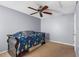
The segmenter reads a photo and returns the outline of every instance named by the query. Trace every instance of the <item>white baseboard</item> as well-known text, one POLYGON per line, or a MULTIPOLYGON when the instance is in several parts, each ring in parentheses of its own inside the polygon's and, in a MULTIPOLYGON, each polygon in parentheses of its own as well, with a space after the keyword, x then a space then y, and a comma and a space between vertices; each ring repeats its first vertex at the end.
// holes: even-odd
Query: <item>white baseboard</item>
POLYGON ((4 51, 0 52, 0 54, 2 54, 8 51, 7 49, 6 51, 4 51))
POLYGON ((50 40, 52 42, 54 42, 66 45, 73 46, 75 45, 73 44, 71 44, 62 42, 50 40))

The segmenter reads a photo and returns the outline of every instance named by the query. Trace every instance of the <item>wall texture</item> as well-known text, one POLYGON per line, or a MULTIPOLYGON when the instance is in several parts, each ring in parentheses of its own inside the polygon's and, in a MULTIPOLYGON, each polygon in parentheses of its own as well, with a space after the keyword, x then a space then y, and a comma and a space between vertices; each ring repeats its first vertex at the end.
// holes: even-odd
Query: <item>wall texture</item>
POLYGON ((41 20, 41 31, 44 32, 51 34, 48 36, 50 36, 50 40, 53 41, 55 41, 65 43, 72 44, 73 46, 74 42, 74 37, 73 39, 74 35, 73 37, 74 31, 74 14, 68 14, 68 15, 54 16, 48 17, 50 18, 45 18, 41 20))
POLYGON ((0 51, 4 51, 7 50, 7 36, 5 35, 10 34, 20 31, 29 30, 40 31, 40 21, 41 23, 40 19, 27 15, 13 10, 0 6, 0 51))

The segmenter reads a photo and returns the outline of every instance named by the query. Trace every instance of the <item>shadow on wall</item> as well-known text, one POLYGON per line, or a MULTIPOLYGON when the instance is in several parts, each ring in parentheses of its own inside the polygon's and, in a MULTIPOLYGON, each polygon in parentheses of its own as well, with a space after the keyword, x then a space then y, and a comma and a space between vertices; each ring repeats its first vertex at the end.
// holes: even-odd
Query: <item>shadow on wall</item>
POLYGON ((47 34, 46 32, 45 37, 46 42, 48 42, 50 40, 50 36, 48 32, 47 34))

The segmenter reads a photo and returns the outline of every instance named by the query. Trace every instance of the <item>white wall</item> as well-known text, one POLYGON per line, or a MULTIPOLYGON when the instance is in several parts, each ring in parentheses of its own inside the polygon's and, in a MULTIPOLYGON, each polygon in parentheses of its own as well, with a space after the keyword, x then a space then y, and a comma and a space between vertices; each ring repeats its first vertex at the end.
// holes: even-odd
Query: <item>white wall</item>
POLYGON ((68 14, 66 15, 54 16, 52 15, 51 17, 42 19, 41 22, 41 31, 44 32, 51 34, 49 35, 50 37, 50 41, 55 41, 59 42, 66 43, 73 45, 74 44, 74 40, 73 36, 74 32, 74 21, 73 23, 74 19, 74 15, 72 14, 68 14))
POLYGON ((7 47, 7 36, 5 35, 10 34, 20 31, 29 30, 40 31, 40 19, 30 16, 29 16, 26 14, 21 13, 7 8, 0 6, 0 51, 8 50, 7 49, 8 45, 7 47))
POLYGON ((76 56, 78 56, 79 58, 79 2, 76 9, 76 41, 75 39, 76 43, 75 41, 76 46, 75 44, 76 52, 76 56))

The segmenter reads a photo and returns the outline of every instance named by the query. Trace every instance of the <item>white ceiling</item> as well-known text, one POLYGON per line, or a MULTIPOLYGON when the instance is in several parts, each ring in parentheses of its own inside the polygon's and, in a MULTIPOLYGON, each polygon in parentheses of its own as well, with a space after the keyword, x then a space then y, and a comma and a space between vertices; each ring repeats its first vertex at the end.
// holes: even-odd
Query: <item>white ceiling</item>
MULTIPOLYGON (((2 1, 1 0, 0 5, 1 5, 5 6, 9 8, 14 9, 21 12, 28 14, 32 14, 30 13, 35 12, 33 10, 26 8, 30 6, 37 9, 40 5, 48 5, 50 10, 53 14, 53 16, 59 15, 68 14, 74 13, 75 8, 76 4, 76 1, 4 1, 6 2, 2 1), (54 10, 55 10, 55 11, 54 12, 54 10), (58 11, 58 12, 57 13, 57 11, 58 11)), ((39 17, 40 19, 39 14, 36 14, 32 16, 39 17)), ((49 15, 44 15, 44 17, 49 17, 49 15)))

